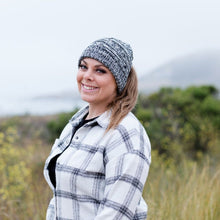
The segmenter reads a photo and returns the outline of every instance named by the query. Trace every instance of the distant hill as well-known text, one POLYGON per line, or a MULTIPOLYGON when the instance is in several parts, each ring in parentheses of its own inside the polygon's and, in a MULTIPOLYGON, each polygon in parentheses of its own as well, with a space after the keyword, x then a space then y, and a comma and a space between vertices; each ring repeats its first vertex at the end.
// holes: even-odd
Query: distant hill
POLYGON ((153 70, 153 71, 147 73, 143 76, 139 78, 139 89, 141 92, 148 93, 158 90, 161 87, 168 87, 166 86, 175 87, 179 87, 183 88, 192 85, 197 85, 210 84, 215 86, 220 90, 220 50, 215 50, 213 51, 206 51, 193 54, 178 58, 153 70))

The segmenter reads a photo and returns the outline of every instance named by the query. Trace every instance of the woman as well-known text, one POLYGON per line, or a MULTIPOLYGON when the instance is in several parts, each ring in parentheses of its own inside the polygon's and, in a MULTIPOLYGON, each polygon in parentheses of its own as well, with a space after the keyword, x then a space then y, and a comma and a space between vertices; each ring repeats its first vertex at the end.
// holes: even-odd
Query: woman
POLYGON ((149 166, 151 161, 150 144, 148 137, 143 127, 133 114, 130 112, 135 105, 137 97, 137 79, 136 74, 132 66, 133 54, 131 46, 117 39, 111 38, 105 38, 96 41, 89 45, 82 54, 79 60, 79 68, 77 76, 78 87, 81 97, 84 101, 88 102, 88 106, 80 110, 71 118, 58 139, 56 139, 51 152, 45 163, 44 175, 54 194, 47 211, 47 220, 51 219, 92 220, 107 220, 134 219, 139 220, 146 219, 147 210, 147 206, 142 197, 142 191, 148 174, 149 166))

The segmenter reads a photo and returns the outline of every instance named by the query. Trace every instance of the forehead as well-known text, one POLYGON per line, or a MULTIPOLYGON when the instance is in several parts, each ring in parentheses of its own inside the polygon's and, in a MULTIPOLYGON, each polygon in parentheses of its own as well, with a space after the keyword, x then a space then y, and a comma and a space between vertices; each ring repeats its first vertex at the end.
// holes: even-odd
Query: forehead
POLYGON ((90 58, 84 58, 84 60, 83 58, 81 62, 85 62, 87 64, 97 66, 101 66, 105 67, 102 63, 94 59, 90 58))

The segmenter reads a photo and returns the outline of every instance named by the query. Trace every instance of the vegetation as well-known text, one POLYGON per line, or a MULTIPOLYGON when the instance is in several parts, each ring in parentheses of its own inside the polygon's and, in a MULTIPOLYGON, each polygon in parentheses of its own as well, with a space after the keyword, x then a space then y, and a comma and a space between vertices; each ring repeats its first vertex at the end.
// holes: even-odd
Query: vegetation
POLYGON ((148 220, 162 220, 166 219, 173 220, 216 220, 220 219, 220 163, 212 167, 209 161, 209 157, 204 157, 204 162, 201 164, 188 160, 182 159, 177 166, 168 160, 160 157, 153 150, 153 161, 148 180, 144 192, 144 197, 148 203, 149 210, 148 215, 148 220))
MULTIPOLYGON (((190 219, 197 220, 215 220, 220 219, 220 135, 220 103, 217 89, 212 86, 198 86, 185 89, 173 88, 162 88, 157 92, 148 96, 140 94, 137 105, 133 112, 137 116, 148 132, 152 146, 152 162, 149 175, 143 194, 149 206, 148 220, 161 220, 165 219, 174 220, 190 219)), ((43 177, 43 168, 45 160, 51 150, 51 141, 58 136, 65 125, 75 111, 74 112, 42 117, 28 116, 4 118, 0 119, 0 173, 1 177, 0 186, 0 219, 5 220, 11 219, 26 220, 33 219, 39 220, 44 219, 49 200, 52 194, 43 177)))
POLYGON ((75 109, 73 112, 67 113, 63 113, 59 114, 57 118, 55 119, 57 120, 52 120, 47 123, 47 127, 50 133, 50 140, 52 141, 56 139, 61 133, 64 127, 70 119, 77 111, 79 109, 75 109))
POLYGON ((204 157, 201 156, 208 154, 212 156, 220 153, 220 136, 219 138, 220 130, 220 101, 217 97, 218 93, 216 88, 212 86, 202 86, 198 87, 190 87, 184 90, 171 88, 162 88, 160 91, 149 96, 140 95, 139 98, 138 103, 134 112, 146 129, 151 139, 151 142, 154 150, 157 150, 160 155, 162 154, 169 158, 171 158, 178 162, 184 157, 198 161, 204 157))

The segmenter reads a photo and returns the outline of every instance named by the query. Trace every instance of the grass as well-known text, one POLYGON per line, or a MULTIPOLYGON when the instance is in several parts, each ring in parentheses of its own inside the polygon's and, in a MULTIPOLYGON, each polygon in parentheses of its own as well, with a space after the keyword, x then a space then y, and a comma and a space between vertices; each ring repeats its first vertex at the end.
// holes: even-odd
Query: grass
POLYGON ((148 220, 161 220, 165 219, 174 220, 216 220, 220 219, 220 163, 215 167, 211 166, 208 160, 198 167, 198 163, 193 163, 190 161, 182 160, 179 165, 168 167, 161 163, 160 169, 154 169, 154 165, 152 163, 152 167, 144 192, 144 197, 148 203, 149 209, 148 220))
MULTIPOLYGON (((162 220, 166 219, 171 220, 216 220, 220 219, 220 162, 215 160, 209 160, 208 157, 203 157, 203 162, 193 162, 182 158, 177 165, 173 160, 168 160, 160 156, 154 151, 152 153, 152 163, 146 185, 143 194, 149 208, 148 215, 148 220, 162 220)), ((15 126, 10 118, 10 126, 15 127, 18 131, 18 140, 11 144, 11 148, 22 153, 17 154, 17 161, 23 161, 30 172, 27 179, 24 193, 18 198, 9 198, 5 201, 0 193, 0 220, 6 220, 10 219, 17 220, 41 220, 45 219, 46 210, 52 193, 45 181, 43 175, 43 168, 45 160, 50 151, 51 145, 46 140, 45 133, 46 135, 45 125, 51 117, 39 118, 33 118, 31 121, 28 115, 21 120, 16 119, 19 126, 15 126)), ((0 127, 7 127, 5 120, 0 121, 0 127)), ((1 153, 1 148, 4 144, 0 145, 0 155, 1 153)), ((0 190, 3 185, 0 181, 0 190)))

